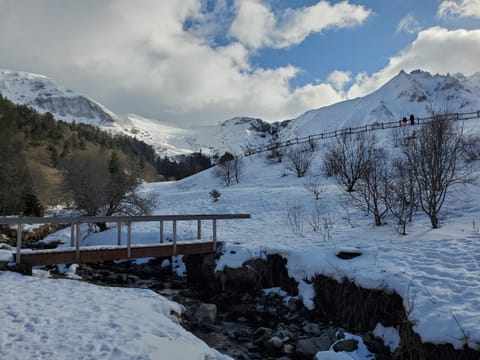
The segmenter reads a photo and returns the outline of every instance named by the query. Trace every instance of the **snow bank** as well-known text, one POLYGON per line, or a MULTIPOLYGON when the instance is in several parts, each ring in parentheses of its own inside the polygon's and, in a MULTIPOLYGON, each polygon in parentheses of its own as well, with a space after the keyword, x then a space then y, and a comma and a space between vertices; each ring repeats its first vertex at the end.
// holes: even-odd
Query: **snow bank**
POLYGON ((149 290, 124 288, 101 287, 73 280, 56 280, 43 277, 28 277, 8 272, 0 272, 0 282, 2 291, 0 311, 0 358, 12 360, 35 359, 172 359, 229 359, 211 348, 181 327, 173 314, 180 313, 181 309, 178 304, 171 302, 149 290))

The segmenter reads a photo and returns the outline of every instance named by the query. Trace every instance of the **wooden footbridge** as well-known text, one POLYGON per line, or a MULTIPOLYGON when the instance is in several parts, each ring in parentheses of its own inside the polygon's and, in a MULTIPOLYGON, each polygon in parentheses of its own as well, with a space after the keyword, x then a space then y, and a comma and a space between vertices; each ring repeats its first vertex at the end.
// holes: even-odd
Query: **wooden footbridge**
POLYGON ((166 257, 178 255, 203 254, 214 252, 221 243, 217 238, 217 221, 222 220, 244 219, 251 218, 250 214, 199 214, 195 215, 170 215, 136 216, 86 217, 34 217, 0 218, 0 225, 17 225, 17 247, 14 261, 18 264, 44 265, 81 263, 155 257, 166 257), (70 225, 70 247, 64 248, 44 250, 22 250, 22 235, 24 226, 28 224, 59 224, 70 225), (117 232, 117 246, 81 246, 81 224, 88 224, 104 223, 115 224, 117 232), (158 243, 154 244, 133 244, 132 237, 132 223, 156 221, 159 225, 158 243), (197 241, 177 242, 177 221, 197 221, 197 241), (212 240, 202 240, 202 221, 212 221, 212 240), (172 233, 171 242, 164 242, 164 225, 167 221, 172 223, 172 233), (126 244, 122 246, 122 226, 126 226, 126 244))

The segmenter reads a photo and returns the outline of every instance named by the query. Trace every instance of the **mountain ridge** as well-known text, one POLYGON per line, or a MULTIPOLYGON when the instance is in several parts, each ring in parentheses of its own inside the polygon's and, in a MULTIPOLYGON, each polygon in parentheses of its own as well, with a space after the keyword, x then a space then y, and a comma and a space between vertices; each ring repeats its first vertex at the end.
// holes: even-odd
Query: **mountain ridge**
POLYGON ((23 72, 7 70, 0 70, 0 93, 13 102, 29 106, 42 113, 49 112, 56 118, 70 122, 74 121, 92 124, 110 132, 123 134, 135 137, 153 146, 158 156, 171 156, 182 155, 200 151, 212 155, 227 151, 238 154, 251 147, 264 146, 273 141, 278 141, 332 131, 340 128, 366 125, 370 123, 395 121, 413 114, 417 117, 427 117, 433 112, 466 112, 480 110, 480 72, 469 76, 459 74, 433 75, 423 70, 414 70, 408 74, 403 70, 377 90, 365 96, 347 100, 324 107, 309 110, 295 118, 273 123, 269 123, 259 118, 240 116, 225 120, 216 125, 193 125, 189 127, 183 127, 134 114, 120 115, 116 114, 94 100, 61 86, 46 76, 23 72))

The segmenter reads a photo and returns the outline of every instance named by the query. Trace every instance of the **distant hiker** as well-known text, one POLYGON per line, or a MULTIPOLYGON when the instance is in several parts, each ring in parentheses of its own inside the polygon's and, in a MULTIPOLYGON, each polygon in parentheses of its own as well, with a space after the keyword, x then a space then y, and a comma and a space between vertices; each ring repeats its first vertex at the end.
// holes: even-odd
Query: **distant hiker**
POLYGON ((408 124, 407 118, 405 117, 403 117, 401 124, 401 126, 406 127, 408 124))
POLYGON ((410 124, 413 126, 415 123, 415 118, 413 114, 411 114, 410 117, 410 124))

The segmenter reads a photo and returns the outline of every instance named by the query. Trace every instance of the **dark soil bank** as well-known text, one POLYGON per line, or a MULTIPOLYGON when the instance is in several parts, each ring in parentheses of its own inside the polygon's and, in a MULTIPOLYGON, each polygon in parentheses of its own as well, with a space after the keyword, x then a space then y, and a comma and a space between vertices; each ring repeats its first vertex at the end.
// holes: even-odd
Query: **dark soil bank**
POLYGON ((316 292, 314 312, 307 310, 298 296, 297 282, 288 276, 286 268, 287 260, 278 255, 270 255, 266 258, 247 261, 241 268, 233 269, 227 268, 221 272, 215 272, 215 259, 219 254, 185 256, 184 260, 187 268, 187 279, 174 276, 170 267, 161 267, 162 258, 140 265, 128 262, 81 265, 78 274, 97 283, 112 285, 149 288, 185 306, 182 322, 184 327, 218 350, 236 359, 313 359, 316 352, 329 349, 334 342, 337 350, 351 351, 357 347, 356 342, 344 338, 344 331, 361 335, 368 348, 378 359, 453 360, 457 359, 480 360, 480 353, 470 349, 456 350, 450 345, 422 344, 418 335, 413 332, 400 296, 380 290, 366 290, 347 280, 341 282, 319 275, 311 280, 316 292), (385 326, 394 326, 400 330, 401 345, 392 355, 379 339, 375 339, 371 332, 379 321, 385 326), (261 289, 279 287, 289 294, 287 298, 274 292, 266 294, 261 289))

